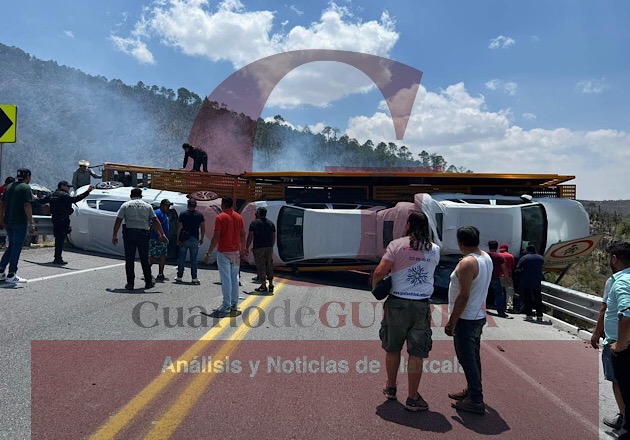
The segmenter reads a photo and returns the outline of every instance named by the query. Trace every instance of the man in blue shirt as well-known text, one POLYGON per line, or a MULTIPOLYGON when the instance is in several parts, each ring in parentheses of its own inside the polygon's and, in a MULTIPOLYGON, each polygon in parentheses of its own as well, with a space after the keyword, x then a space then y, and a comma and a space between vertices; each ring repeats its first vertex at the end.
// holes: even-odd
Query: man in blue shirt
POLYGON ((610 255, 610 265, 613 271, 611 286, 607 301, 607 306, 604 318, 604 330, 606 335, 605 344, 610 344, 614 374, 619 386, 622 398, 625 405, 624 424, 625 433, 618 437, 621 440, 630 440, 630 425, 629 421, 630 413, 630 351, 629 347, 630 339, 630 242, 613 242, 606 250, 610 255))
MULTIPOLYGON (((151 230, 150 236, 149 251, 150 261, 151 265, 157 262, 159 265, 159 272, 155 280, 162 282, 166 280, 164 273, 168 243, 160 241, 159 237, 155 231, 151 230)), ((155 210, 156 216, 162 226, 165 236, 169 238, 169 221, 167 214, 173 204, 167 199, 162 199, 159 209, 155 210)))

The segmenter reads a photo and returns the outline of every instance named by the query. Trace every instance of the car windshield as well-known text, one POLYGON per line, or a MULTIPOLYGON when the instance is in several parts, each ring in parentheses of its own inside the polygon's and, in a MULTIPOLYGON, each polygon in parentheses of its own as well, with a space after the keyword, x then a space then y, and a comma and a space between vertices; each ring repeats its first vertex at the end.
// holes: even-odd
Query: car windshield
POLYGON ((299 260, 304 257, 303 237, 304 217, 304 210, 287 206, 284 206, 280 211, 278 218, 278 227, 277 242, 279 255, 282 260, 286 262, 299 260))
POLYGON ((543 253, 546 246, 547 233, 546 235, 547 227, 546 216, 543 205, 530 205, 521 208, 522 216, 522 248, 525 249, 530 244, 535 245, 538 252, 543 253))

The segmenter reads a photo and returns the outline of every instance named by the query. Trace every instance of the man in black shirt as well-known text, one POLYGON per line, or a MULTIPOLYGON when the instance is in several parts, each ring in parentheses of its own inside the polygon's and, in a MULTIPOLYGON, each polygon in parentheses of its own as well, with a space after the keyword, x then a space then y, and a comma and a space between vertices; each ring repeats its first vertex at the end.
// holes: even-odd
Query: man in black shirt
POLYGON ((207 164, 208 160, 207 153, 203 150, 199 148, 193 147, 189 143, 184 143, 182 146, 185 152, 185 155, 183 163, 183 168, 186 168, 188 161, 189 157, 193 159, 193 166, 192 171, 201 171, 202 166, 204 172, 208 172, 207 164))
POLYGON ((94 187, 90 185, 87 190, 82 194, 74 197, 70 196, 69 191, 72 186, 66 181, 60 181, 56 190, 50 196, 49 200, 52 217, 54 237, 55 237, 55 248, 53 264, 58 264, 63 265, 68 263, 62 259, 62 251, 66 236, 70 231, 70 216, 74 211, 71 205, 85 199, 92 191, 94 187))
POLYGON ((259 280, 261 281, 261 286, 254 291, 261 292, 274 291, 273 280, 274 276, 273 267, 273 248, 275 244, 276 236, 276 228, 273 222, 267 219, 267 209, 261 206, 256 212, 258 218, 250 223, 246 246, 246 253, 253 241, 253 252, 259 280), (270 280, 267 288, 266 279, 270 280))
POLYGON ((195 199, 189 199, 187 205, 187 210, 181 213, 178 220, 177 243, 179 247, 179 256, 176 282, 182 282, 186 257, 189 249, 190 255, 192 284, 199 285, 200 282, 197 276, 198 256, 199 246, 203 244, 205 233, 205 224, 203 215, 196 210, 197 202, 195 199))

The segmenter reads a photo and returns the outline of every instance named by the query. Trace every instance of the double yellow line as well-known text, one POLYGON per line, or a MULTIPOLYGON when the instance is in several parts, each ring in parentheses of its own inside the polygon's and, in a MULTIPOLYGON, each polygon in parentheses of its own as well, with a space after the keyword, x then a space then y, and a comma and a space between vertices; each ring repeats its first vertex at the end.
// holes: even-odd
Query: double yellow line
MULTIPOLYGON (((90 440, 112 439, 128 426, 140 412, 144 409, 158 396, 162 393, 169 384, 177 375, 172 373, 161 373, 148 385, 104 424, 91 436, 90 440)), ((199 374, 169 407, 144 439, 167 439, 176 430, 197 401, 214 378, 217 373, 211 372, 204 374, 199 374)), ((225 317, 220 320, 217 326, 211 329, 173 363, 177 365, 177 361, 189 361, 200 354, 205 347, 219 336, 229 325, 231 317, 225 317)), ((219 359, 230 355, 251 329, 248 325, 242 323, 213 357, 219 359)), ((265 310, 275 297, 271 295, 264 298, 253 310, 265 310)), ((258 297, 250 296, 238 306, 243 309, 249 307, 258 297)), ((278 292, 282 287, 282 283, 277 283, 274 291, 278 292)))

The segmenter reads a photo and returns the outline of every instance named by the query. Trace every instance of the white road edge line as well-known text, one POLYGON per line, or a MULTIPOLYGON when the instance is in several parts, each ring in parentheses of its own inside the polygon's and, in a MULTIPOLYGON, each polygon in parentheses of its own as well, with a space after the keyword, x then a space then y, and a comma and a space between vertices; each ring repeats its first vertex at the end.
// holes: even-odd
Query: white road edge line
POLYGON ((482 341, 482 343, 494 357, 498 359, 506 365, 510 369, 557 406, 574 419, 577 423, 581 425, 593 434, 599 435, 599 427, 584 419, 582 415, 578 411, 548 390, 535 379, 524 371, 512 361, 496 352, 490 345, 488 341, 482 341))
POLYGON ((107 269, 117 267, 124 266, 126 263, 119 263, 115 264, 104 266, 94 268, 86 269, 75 271, 59 274, 48 276, 37 278, 29 279, 26 283, 31 283, 41 281, 68 276, 95 271, 107 269))

